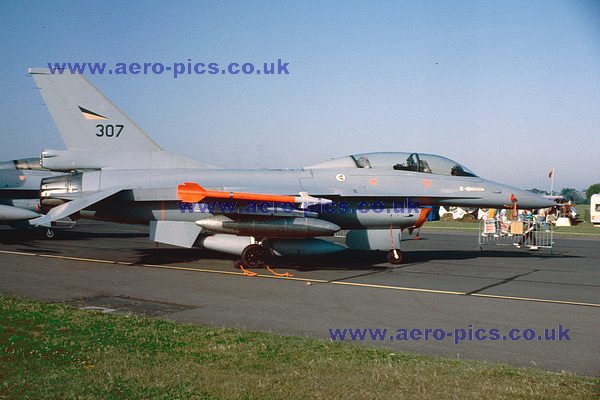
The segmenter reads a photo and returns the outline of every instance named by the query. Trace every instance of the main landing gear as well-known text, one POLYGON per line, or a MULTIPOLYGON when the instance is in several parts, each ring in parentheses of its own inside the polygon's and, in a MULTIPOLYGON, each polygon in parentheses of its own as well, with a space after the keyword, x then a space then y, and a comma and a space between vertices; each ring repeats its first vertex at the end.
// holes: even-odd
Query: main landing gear
POLYGON ((54 238, 55 234, 56 233, 52 230, 54 229, 48 228, 46 232, 46 236, 49 240, 50 239, 54 238))
POLYGON ((273 270, 265 261, 268 256, 272 254, 271 250, 262 244, 257 243, 253 243, 244 248, 241 254, 241 259, 236 263, 246 276, 256 276, 259 274, 246 268, 252 268, 265 265, 264 266, 270 273, 278 277, 289 277, 294 276, 288 272, 283 273, 279 273, 273 270))
POLYGON ((241 263, 248 267, 255 267, 264 262, 265 255, 265 251, 264 247, 260 244, 251 244, 244 248, 241 254, 241 263))

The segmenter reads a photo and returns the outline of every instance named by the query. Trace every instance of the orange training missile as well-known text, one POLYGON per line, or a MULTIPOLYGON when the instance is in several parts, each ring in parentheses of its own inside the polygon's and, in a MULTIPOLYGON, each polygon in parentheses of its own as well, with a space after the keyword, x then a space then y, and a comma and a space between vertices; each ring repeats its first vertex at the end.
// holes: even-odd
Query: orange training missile
POLYGON ((332 202, 330 200, 324 199, 318 199, 308 195, 306 192, 301 192, 300 196, 278 195, 253 193, 239 192, 230 192, 205 189, 197 183, 191 182, 185 182, 182 184, 178 185, 178 198, 182 201, 191 203, 201 201, 206 198, 236 200, 261 201, 271 202, 292 203, 300 203, 304 204, 309 203, 315 204, 332 202))

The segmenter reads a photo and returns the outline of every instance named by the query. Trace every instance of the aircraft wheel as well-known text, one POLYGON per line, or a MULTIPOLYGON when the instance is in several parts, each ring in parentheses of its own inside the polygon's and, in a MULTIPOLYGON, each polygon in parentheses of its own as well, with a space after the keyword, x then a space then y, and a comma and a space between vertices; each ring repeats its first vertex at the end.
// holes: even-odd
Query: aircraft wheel
POLYGON ((250 244, 243 250, 241 256, 241 260, 242 264, 248 267, 255 267, 263 261, 264 257, 264 251, 263 247, 257 244, 250 244))
POLYGON ((55 236, 55 232, 51 229, 49 227, 46 232, 46 237, 50 239, 51 239, 55 236))
POLYGON ((387 253, 387 261, 391 264, 397 265, 403 263, 404 259, 403 253, 399 250, 392 250, 387 253))

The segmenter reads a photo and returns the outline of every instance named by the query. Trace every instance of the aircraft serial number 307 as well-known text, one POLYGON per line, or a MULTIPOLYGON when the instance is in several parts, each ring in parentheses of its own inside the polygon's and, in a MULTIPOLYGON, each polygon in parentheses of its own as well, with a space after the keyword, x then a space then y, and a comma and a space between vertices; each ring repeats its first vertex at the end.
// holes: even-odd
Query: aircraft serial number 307
POLYGON ((96 133, 96 136, 101 137, 119 137, 124 127, 124 125, 105 125, 99 124, 95 127, 99 129, 96 133))

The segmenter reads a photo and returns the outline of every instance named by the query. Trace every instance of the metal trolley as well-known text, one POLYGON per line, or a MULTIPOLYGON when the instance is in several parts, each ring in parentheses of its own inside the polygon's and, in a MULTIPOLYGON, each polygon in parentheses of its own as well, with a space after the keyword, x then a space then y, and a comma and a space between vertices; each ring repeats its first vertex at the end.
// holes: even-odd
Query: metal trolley
POLYGON ((513 246, 516 248, 523 248, 531 250, 548 249, 552 255, 554 240, 554 229, 553 224, 543 221, 517 221, 490 219, 482 219, 479 226, 478 239, 479 249, 483 250, 485 245, 500 245, 513 246))

